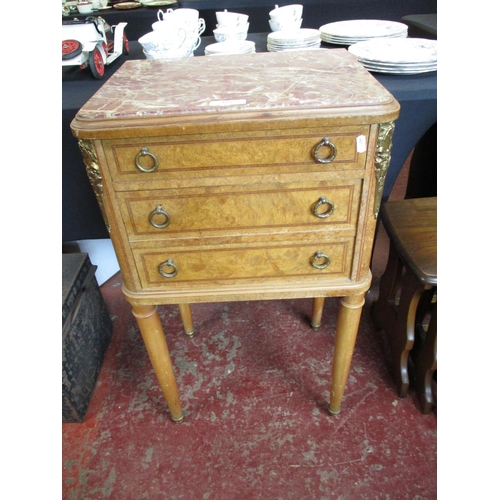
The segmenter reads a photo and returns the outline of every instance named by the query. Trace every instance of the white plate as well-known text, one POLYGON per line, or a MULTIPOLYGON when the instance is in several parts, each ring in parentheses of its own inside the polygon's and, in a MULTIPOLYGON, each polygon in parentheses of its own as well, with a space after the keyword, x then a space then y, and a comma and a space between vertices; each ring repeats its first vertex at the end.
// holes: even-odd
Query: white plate
MULTIPOLYGON (((335 37, 327 35, 323 33, 321 35, 321 40, 327 43, 339 45, 352 45, 352 44, 367 40, 367 38, 347 38, 335 37)), ((386 39, 395 38, 407 38, 407 32, 403 33, 394 35, 390 35, 382 37, 377 37, 380 38, 386 39)))
POLYGON ((319 49, 321 44, 319 43, 318 43, 316 44, 304 46, 292 46, 282 47, 270 45, 268 44, 266 49, 270 52, 288 51, 319 49))
POLYGON ((311 29, 307 29, 305 28, 303 29, 284 31, 279 31, 273 32, 268 34, 267 41, 272 43, 289 44, 295 44, 312 40, 320 40, 320 34, 319 30, 311 29))
POLYGON ((157 7, 171 5, 177 3, 177 0, 141 0, 141 4, 146 7, 157 7))
POLYGON ((238 54, 251 53, 255 52, 255 42, 247 40, 238 43, 230 42, 219 42, 212 44, 208 45, 205 49, 205 55, 217 55, 238 54))
POLYGON ((348 51, 361 60, 374 62, 406 64, 409 63, 437 62, 437 40, 422 39, 416 38, 397 38, 393 39, 375 39, 367 41, 359 42, 350 46, 348 51))
POLYGON ((368 71, 373 72, 388 74, 407 75, 412 75, 429 72, 437 71, 437 67, 423 68, 418 69, 416 68, 396 68, 390 69, 388 68, 375 66, 367 64, 362 64, 368 71))
POLYGON ((319 30, 311 29, 297 29, 299 30, 278 31, 268 34, 267 41, 267 47, 268 51, 278 51, 291 49, 316 48, 320 46, 321 42, 320 34, 319 30))
POLYGON ((345 39, 354 38, 369 38, 393 35, 407 32, 408 28, 406 24, 392 21, 359 19, 361 20, 351 20, 334 22, 322 26, 318 29, 323 33, 333 36, 345 39))

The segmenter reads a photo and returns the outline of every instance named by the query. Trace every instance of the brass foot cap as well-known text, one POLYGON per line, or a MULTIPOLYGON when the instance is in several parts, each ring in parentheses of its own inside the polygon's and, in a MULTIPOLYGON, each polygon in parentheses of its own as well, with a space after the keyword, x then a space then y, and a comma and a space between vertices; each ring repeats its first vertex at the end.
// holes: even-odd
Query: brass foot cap
POLYGON ((181 416, 182 417, 177 418, 177 419, 172 416, 171 417, 173 421, 177 423, 181 423, 183 421, 184 417, 183 413, 181 416))
POLYGON ((186 334, 189 338, 193 338, 194 334, 194 328, 192 331, 188 332, 186 332, 186 334))
POLYGON ((328 409, 329 413, 333 415, 336 415, 340 413, 340 410, 334 411, 329 408, 328 409))
POLYGON ((316 324, 312 322, 310 322, 310 325, 312 329, 317 330, 320 328, 321 324, 316 324))

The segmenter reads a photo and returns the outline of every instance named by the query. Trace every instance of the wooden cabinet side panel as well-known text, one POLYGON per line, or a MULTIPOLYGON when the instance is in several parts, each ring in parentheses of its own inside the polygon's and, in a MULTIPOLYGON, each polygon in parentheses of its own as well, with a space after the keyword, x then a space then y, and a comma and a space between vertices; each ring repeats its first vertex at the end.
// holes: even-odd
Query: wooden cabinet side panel
POLYGON ((113 186, 104 150, 101 141, 94 141, 93 143, 102 177, 103 195, 103 208, 105 212, 108 223, 108 229, 125 285, 129 290, 136 291, 141 289, 140 280, 134 262, 125 227, 120 216, 120 212, 113 186))
POLYGON ((376 183, 374 168, 379 126, 374 124, 371 128, 368 140, 367 155, 367 162, 365 172, 365 178, 363 183, 360 207, 358 218, 357 235, 355 245, 352 273, 351 277, 353 281, 358 281, 365 278, 370 269, 371 260, 376 224, 377 220, 374 214, 374 210, 376 183))

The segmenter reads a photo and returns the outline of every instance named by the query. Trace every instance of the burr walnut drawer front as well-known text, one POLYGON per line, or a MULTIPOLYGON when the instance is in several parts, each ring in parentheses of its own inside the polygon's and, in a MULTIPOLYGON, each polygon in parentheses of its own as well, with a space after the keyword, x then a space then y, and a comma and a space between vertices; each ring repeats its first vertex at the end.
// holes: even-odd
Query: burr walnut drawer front
POLYGON ((369 126, 363 127, 341 127, 334 130, 317 131, 312 135, 303 131, 278 131, 242 134, 238 136, 234 134, 206 134, 198 136, 176 136, 113 140, 103 142, 112 177, 115 182, 143 181, 148 179, 165 180, 181 177, 227 176, 242 175, 259 175, 284 172, 320 172, 326 169, 347 170, 364 169, 366 157, 365 147, 368 136, 369 126))
POLYGON ((289 232, 305 226, 310 226, 317 230, 333 227, 351 229, 355 227, 357 222, 361 187, 361 179, 350 181, 338 181, 333 185, 322 183, 298 183, 290 185, 273 184, 248 187, 237 186, 178 190, 169 190, 126 192, 117 193, 121 212, 130 241, 148 239, 158 239, 193 236, 208 235, 231 232, 289 232))
POLYGON ((264 280, 294 279, 349 278, 352 264, 354 236, 344 235, 333 238, 312 238, 317 241, 288 240, 284 241, 255 242, 243 245, 207 245, 201 248, 185 246, 158 248, 142 248, 132 249, 142 286, 146 288, 167 286, 171 289, 205 285, 210 282, 220 284, 249 283, 264 280))

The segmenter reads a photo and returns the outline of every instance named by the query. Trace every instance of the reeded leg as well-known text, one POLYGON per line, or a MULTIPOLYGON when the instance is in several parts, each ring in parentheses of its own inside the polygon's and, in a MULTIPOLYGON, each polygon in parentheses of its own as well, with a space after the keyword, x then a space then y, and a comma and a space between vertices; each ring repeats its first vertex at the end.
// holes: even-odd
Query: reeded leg
POLYGON ((183 418, 183 414, 174 373, 168 348, 161 323, 156 306, 133 306, 133 313, 136 318, 148 353, 171 414, 171 418, 176 422, 182 422, 183 418))
POLYGON ((321 326, 321 320, 325 301, 325 297, 314 297, 313 300, 313 309, 310 324, 313 329, 316 330, 321 326))
POLYGON ((337 323, 337 328, 333 360, 332 373, 332 380, 329 411, 333 414, 338 414, 341 408, 341 404, 347 380, 358 330, 362 309, 364 302, 364 293, 340 298, 340 308, 337 323))
POLYGON ((190 304, 178 304, 178 306, 180 313, 184 329, 186 335, 192 338, 194 334, 194 328, 191 313, 191 309, 190 304))

